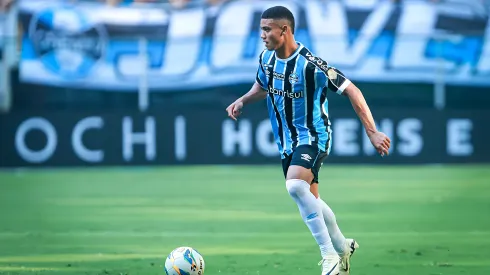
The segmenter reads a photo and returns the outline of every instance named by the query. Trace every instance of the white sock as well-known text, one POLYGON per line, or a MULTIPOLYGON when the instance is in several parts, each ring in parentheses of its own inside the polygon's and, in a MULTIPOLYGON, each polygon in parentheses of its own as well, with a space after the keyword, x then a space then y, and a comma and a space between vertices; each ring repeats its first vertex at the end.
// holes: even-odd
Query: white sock
POLYGON ((337 224, 335 215, 329 206, 319 197, 317 200, 322 210, 323 218, 328 230, 333 246, 339 255, 344 255, 346 252, 346 239, 340 230, 337 224))
POLYGON ((322 216, 322 210, 315 197, 310 191, 310 187, 307 182, 299 179, 292 179, 286 181, 287 190, 298 206, 301 216, 308 227, 320 248, 321 255, 324 257, 328 254, 332 254, 336 253, 334 248, 326 225, 322 216))

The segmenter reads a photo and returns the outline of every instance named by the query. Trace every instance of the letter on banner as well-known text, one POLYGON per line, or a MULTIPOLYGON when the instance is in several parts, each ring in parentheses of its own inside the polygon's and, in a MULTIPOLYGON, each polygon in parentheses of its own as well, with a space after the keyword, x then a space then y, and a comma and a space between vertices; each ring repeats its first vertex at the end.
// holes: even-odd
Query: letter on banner
POLYGON ((420 133, 422 127, 422 123, 420 120, 413 118, 408 118, 401 121, 398 125, 397 129, 397 133, 399 141, 397 148, 398 153, 403 156, 413 156, 418 155, 421 151, 424 144, 423 139, 420 133))
POLYGON ((145 145, 146 150, 145 151, 146 160, 154 160, 156 156, 156 132, 155 121, 153 117, 147 117, 145 121, 145 132, 133 132, 133 121, 131 117, 123 117, 123 134, 122 138, 123 142, 123 156, 126 161, 131 161, 134 155, 133 148, 134 144, 141 144, 145 145))
POLYGON ((469 119, 450 119, 447 123, 447 153, 452 156, 470 156, 473 152, 473 146, 471 140, 472 135, 471 133, 473 126, 473 122, 469 119))
POLYGON ((246 119, 243 119, 236 122, 230 119, 231 120, 225 120, 222 125, 222 146, 223 154, 228 157, 234 156, 236 154, 235 150, 238 145, 238 150, 241 156, 249 156, 252 151, 252 126, 250 121, 246 119))
POLYGON ((185 160, 186 156, 187 141, 186 140, 186 120, 184 116, 179 116, 175 118, 174 126, 175 128, 175 156, 177 160, 181 161, 185 160))
POLYGON ((76 155, 81 159, 87 162, 97 163, 103 161, 104 157, 104 152, 101 150, 91 150, 86 147, 83 143, 83 135, 87 130, 92 129, 98 129, 103 128, 104 122, 101 117, 87 117, 76 124, 72 133, 72 145, 76 155))
POLYGON ((366 55, 374 40, 382 31, 393 10, 393 6, 390 2, 385 2, 374 5, 371 13, 362 27, 359 31, 358 39, 351 46, 348 39, 348 25, 344 3, 340 3, 340 1, 330 1, 323 3, 320 1, 305 1, 307 9, 307 18, 309 26, 316 26, 309 29, 317 55, 321 56, 328 57, 328 62, 338 66, 355 66, 362 57, 366 55))
POLYGON ((391 60, 391 66, 396 69, 408 69, 412 68, 428 70, 426 75, 433 77, 433 69, 437 65, 436 61, 425 58, 425 53, 428 42, 434 32, 434 25, 437 18, 437 11, 432 4, 421 2, 405 2, 398 27, 397 38, 394 43, 393 48, 393 52, 391 60))
POLYGON ((211 53, 211 59, 213 68, 221 69, 235 65, 238 67, 242 66, 238 62, 242 60, 243 51, 247 44, 247 40, 252 22, 252 17, 254 10, 254 6, 250 2, 236 1, 224 6, 220 13, 215 26, 216 30, 213 39, 213 49, 211 53))
POLYGON ((487 26, 483 42, 483 46, 482 51, 480 55, 480 59, 478 65, 478 70, 480 74, 487 75, 489 79, 490 77, 490 15, 488 18, 487 26))
POLYGON ((43 118, 39 117, 33 117, 23 122, 18 128, 16 132, 15 139, 15 144, 16 150, 23 159, 28 162, 33 163, 41 163, 46 161, 52 156, 56 149, 57 145, 57 134, 55 129, 53 125, 47 120, 43 118), (25 140, 27 133, 35 129, 42 131, 46 136, 47 142, 44 148, 38 151, 34 151, 27 147, 25 140))
POLYGON ((205 17, 204 10, 200 8, 196 9, 190 9, 176 10, 171 14, 167 44, 164 60, 165 60, 165 64, 161 69, 164 75, 179 75, 188 73, 194 68, 197 63, 202 43, 202 34, 204 30, 204 23, 205 17))

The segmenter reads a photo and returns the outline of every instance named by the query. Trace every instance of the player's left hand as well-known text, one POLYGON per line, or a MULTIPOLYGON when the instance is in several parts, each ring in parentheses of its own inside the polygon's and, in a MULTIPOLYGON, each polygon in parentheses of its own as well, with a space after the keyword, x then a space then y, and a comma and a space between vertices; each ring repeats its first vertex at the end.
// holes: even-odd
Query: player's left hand
POLYGON ((377 151, 381 156, 388 155, 389 155, 389 150, 391 145, 391 141, 388 136, 382 132, 378 131, 368 136, 371 142, 377 151))

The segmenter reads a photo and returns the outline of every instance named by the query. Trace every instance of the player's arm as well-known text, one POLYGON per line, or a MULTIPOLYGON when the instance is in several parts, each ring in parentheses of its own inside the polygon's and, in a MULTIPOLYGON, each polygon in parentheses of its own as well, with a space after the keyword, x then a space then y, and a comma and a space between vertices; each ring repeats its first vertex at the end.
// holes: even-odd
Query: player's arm
POLYGON ((266 73, 263 67, 262 60, 263 55, 265 51, 260 55, 259 62, 255 82, 252 87, 249 91, 227 107, 226 110, 229 117, 236 121, 238 116, 241 114, 241 110, 245 104, 249 104, 257 101, 265 99, 267 95, 266 89, 267 87, 266 83, 267 83, 266 73))
POLYGON ((261 85, 256 82, 254 84, 248 92, 238 99, 237 100, 237 101, 241 101, 244 105, 252 103, 265 99, 267 95, 267 92, 263 89, 261 85))
POLYGON ((354 85, 351 81, 344 76, 341 71, 333 67, 329 67, 326 72, 327 84, 329 89, 337 93, 348 97, 355 111, 363 125, 371 142, 381 156, 388 155, 391 141, 385 134, 377 130, 372 114, 360 89, 354 85))
POLYGON ((226 110, 228 114, 228 116, 236 121, 238 116, 241 114, 241 109, 242 109, 244 105, 259 101, 265 99, 267 95, 267 93, 258 82, 255 82, 251 89, 245 94, 239 98, 234 102, 227 107, 226 110))
POLYGON ((356 113, 363 125, 367 134, 376 150, 382 155, 388 155, 391 141, 384 133, 378 131, 371 112, 369 107, 362 93, 359 88, 350 82, 340 93, 348 97, 356 113))

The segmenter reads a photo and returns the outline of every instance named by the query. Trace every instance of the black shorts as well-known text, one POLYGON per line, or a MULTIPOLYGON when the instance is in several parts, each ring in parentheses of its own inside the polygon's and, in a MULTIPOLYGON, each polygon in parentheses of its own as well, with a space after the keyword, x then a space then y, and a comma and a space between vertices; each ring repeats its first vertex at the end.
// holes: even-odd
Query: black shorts
POLYGON ((318 174, 321 167, 324 161, 328 155, 328 153, 318 150, 317 147, 309 145, 300 145, 294 149, 293 153, 287 156, 282 160, 283 171, 286 178, 288 169, 291 165, 297 165, 311 170, 313 174, 314 178, 312 183, 318 183, 318 174))

